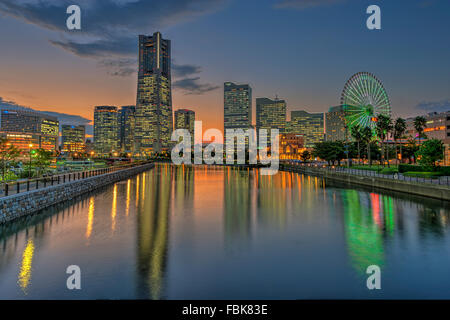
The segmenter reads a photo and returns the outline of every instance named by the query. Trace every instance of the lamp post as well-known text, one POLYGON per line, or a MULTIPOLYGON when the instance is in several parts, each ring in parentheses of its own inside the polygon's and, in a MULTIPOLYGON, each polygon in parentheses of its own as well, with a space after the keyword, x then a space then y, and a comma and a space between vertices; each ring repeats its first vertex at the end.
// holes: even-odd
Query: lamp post
POLYGON ((32 154, 32 150, 33 144, 29 144, 29 149, 30 147, 29 154, 29 177, 27 178, 31 179, 31 170, 32 154))

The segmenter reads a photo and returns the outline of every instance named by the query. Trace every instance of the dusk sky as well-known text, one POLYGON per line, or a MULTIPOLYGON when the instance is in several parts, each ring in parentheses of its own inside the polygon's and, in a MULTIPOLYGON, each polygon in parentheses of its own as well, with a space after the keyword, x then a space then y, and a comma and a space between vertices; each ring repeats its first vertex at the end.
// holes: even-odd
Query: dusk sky
POLYGON ((91 120, 95 105, 127 105, 136 103, 137 35, 161 31, 164 38, 172 40, 172 61, 173 109, 190 108, 197 112, 196 119, 204 121, 204 127, 223 128, 223 82, 249 83, 253 89, 253 97, 278 97, 287 100, 288 110, 306 110, 312 112, 326 112, 330 106, 337 105, 346 80, 356 72, 367 71, 376 75, 383 83, 389 96, 394 117, 408 117, 432 111, 450 110, 450 0, 392 0, 386 1, 340 0, 178 0, 155 1, 123 0, 76 1, 0 0, 0 105, 21 105, 41 110, 78 115, 91 120), (82 9, 81 31, 69 31, 66 27, 66 8, 72 4, 78 4, 82 9), (370 31, 366 27, 366 7, 374 3, 381 7, 382 29, 370 31))

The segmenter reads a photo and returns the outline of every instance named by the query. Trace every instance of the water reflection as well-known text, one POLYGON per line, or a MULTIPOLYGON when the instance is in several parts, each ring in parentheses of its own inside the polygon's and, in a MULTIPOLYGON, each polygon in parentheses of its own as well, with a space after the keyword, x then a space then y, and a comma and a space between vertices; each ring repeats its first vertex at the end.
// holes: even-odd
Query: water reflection
POLYGON ((163 280, 166 264, 168 240, 169 206, 171 195, 172 172, 170 165, 164 165, 158 170, 153 170, 142 175, 141 196, 141 200, 138 205, 137 222, 137 228, 138 272, 141 280, 139 284, 139 296, 147 296, 153 299, 160 299, 162 295, 163 280))
POLYGON ((89 201, 88 218, 87 226, 86 231, 86 237, 88 241, 92 233, 93 222, 94 218, 94 197, 90 197, 89 201))
POLYGON ((23 251, 21 267, 20 268, 20 272, 18 276, 18 281, 19 285, 25 294, 27 294, 27 289, 31 281, 32 265, 34 250, 34 244, 33 239, 29 238, 28 241, 24 251, 23 251))

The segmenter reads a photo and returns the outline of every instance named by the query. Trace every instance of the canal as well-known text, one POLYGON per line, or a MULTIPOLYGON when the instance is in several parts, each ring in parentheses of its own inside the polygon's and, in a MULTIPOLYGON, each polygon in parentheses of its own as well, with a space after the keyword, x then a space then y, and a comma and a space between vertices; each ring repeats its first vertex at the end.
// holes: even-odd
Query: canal
POLYGON ((47 209, 39 215, 0 227, 0 299, 298 299, 369 298, 379 299, 400 298, 450 298, 450 207, 448 203, 406 195, 352 188, 313 177, 282 171, 273 176, 261 176, 258 171, 218 167, 177 167, 161 163, 151 170, 66 204, 47 209), (377 264, 381 269, 381 290, 368 290, 366 286, 366 267, 377 264), (71 264, 81 268, 81 290, 68 290, 66 269, 71 264))

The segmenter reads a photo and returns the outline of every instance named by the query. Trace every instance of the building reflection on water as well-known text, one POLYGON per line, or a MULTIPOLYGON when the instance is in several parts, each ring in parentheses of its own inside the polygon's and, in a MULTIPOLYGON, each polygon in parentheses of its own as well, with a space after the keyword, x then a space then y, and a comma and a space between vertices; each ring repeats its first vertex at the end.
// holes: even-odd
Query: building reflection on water
POLYGON ((163 296, 164 279, 167 263, 169 233, 170 207, 172 195, 172 188, 176 171, 181 169, 165 164, 156 167, 154 170, 141 174, 141 184, 138 184, 136 188, 139 201, 137 207, 137 267, 140 280, 138 286, 138 296, 154 299, 161 299, 163 296))
MULTIPOLYGON (((342 231, 348 261, 356 275, 365 275, 366 267, 373 264, 389 268, 389 252, 396 241, 404 245, 408 242, 425 248, 435 241, 448 236, 450 220, 448 206, 436 201, 420 199, 413 200, 409 195, 388 194, 353 189, 315 177, 286 172, 280 172, 273 176, 261 176, 257 170, 197 166, 173 166, 161 163, 152 170, 71 203, 50 209, 39 215, 0 227, 0 278, 6 270, 14 270, 16 287, 27 296, 33 283, 33 276, 40 253, 55 233, 49 230, 61 228, 68 230, 73 227, 80 228, 79 237, 84 248, 91 248, 106 238, 112 239, 131 229, 133 245, 136 251, 130 263, 134 265, 133 274, 136 278, 135 289, 137 298, 163 299, 167 297, 169 254, 169 241, 176 239, 187 246, 193 244, 193 234, 201 229, 199 220, 206 217, 194 213, 197 207, 206 210, 203 204, 195 203, 194 199, 203 199, 197 193, 207 193, 210 187, 224 188, 218 195, 224 199, 213 203, 223 203, 223 220, 210 220, 222 224, 224 248, 245 251, 257 234, 290 232, 291 222, 296 221, 305 225, 311 221, 325 221, 334 223, 333 227, 342 231), (124 227, 127 222, 134 226, 130 229, 124 227), (176 228, 169 224, 178 219, 176 228)), ((207 209, 208 218, 217 214, 217 208, 207 209)))

